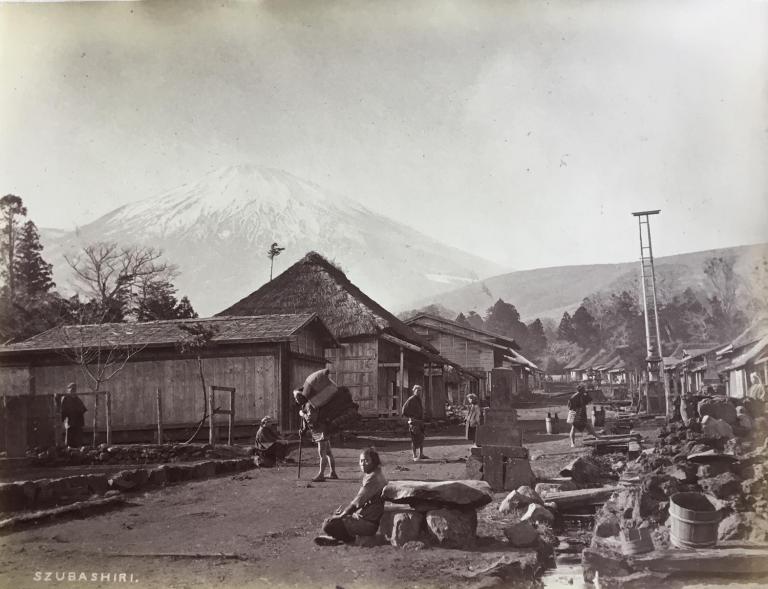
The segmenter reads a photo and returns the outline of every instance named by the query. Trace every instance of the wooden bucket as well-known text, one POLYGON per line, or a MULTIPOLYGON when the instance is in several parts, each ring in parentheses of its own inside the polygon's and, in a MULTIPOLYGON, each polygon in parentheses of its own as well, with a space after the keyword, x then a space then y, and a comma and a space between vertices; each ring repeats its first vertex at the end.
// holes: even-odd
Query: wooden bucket
POLYGON ((702 493, 685 492, 671 495, 669 511, 671 518, 670 540, 673 546, 680 548, 700 548, 714 546, 717 542, 720 517, 715 507, 702 493))

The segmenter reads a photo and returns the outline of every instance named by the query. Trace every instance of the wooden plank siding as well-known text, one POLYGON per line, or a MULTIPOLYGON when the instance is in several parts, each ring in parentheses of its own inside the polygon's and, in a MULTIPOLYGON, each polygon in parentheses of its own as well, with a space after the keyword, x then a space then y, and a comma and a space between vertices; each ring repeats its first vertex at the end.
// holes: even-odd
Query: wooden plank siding
POLYGON ((377 414, 379 405, 378 376, 378 340, 374 336, 350 342, 343 342, 339 348, 329 348, 325 350, 325 356, 330 365, 330 377, 340 386, 345 386, 349 388, 354 401, 359 404, 359 410, 361 414, 377 414))
MULTIPOLYGON (((161 389, 163 414, 166 427, 198 422, 204 412, 202 388, 197 361, 189 357, 156 361, 150 360, 131 361, 114 377, 102 385, 102 389, 110 391, 112 398, 112 423, 114 429, 136 429, 151 426, 156 422, 155 396, 157 387, 161 389)), ((212 385, 236 388, 235 409, 239 421, 254 421, 266 415, 278 415, 278 368, 276 355, 268 355, 204 358, 202 364, 207 389, 212 385)), ((50 395, 63 392, 67 382, 76 382, 80 391, 90 391, 90 386, 76 366, 47 365, 31 367, 37 395, 50 395)), ((87 396, 83 398, 91 418, 94 404, 93 397, 87 396)), ((101 403, 99 410, 100 424, 104 427, 104 411, 101 403)), ((217 399, 217 406, 226 407, 227 401, 217 399)))

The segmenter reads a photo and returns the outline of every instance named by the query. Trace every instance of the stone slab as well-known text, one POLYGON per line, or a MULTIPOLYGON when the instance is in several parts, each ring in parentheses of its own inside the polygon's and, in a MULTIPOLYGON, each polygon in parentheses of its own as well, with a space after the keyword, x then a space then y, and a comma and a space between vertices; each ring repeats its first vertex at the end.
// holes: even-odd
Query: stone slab
POLYGON ((493 501, 493 493, 491 487, 486 481, 470 480, 429 482, 421 481, 390 481, 382 492, 383 499, 395 503, 417 504, 427 502, 461 508, 479 508, 493 501))

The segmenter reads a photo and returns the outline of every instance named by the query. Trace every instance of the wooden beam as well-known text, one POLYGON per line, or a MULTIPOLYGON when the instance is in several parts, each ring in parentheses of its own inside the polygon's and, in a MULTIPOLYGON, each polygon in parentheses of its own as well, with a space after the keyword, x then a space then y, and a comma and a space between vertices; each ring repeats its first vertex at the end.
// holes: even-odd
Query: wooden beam
POLYGON ((558 510, 587 505, 597 505, 602 504, 616 491, 622 488, 618 486, 605 487, 548 493, 542 494, 542 499, 548 502, 553 502, 557 504, 558 510))

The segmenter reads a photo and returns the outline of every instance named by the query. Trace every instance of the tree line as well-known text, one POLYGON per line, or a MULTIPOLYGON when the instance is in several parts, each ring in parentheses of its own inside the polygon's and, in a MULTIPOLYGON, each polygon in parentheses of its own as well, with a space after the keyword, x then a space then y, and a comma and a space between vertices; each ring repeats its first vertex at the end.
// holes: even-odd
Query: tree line
MULTIPOLYGON (((521 346, 523 354, 549 373, 558 373, 569 363, 586 352, 603 350, 617 353, 630 368, 642 369, 645 364, 646 345, 642 297, 638 277, 627 286, 609 291, 596 292, 585 298, 573 313, 564 312, 559 322, 538 319, 526 324, 513 304, 499 299, 482 316, 474 311, 458 313, 455 322, 513 338, 521 346)), ((691 342, 728 343, 746 328, 750 319, 768 311, 768 259, 764 256, 752 267, 749 276, 738 275, 733 257, 713 256, 705 261, 702 267, 703 282, 698 286, 679 287, 674 269, 658 268, 657 273, 657 302, 663 351, 668 355, 678 343, 691 342)), ((435 305, 431 312, 440 313, 435 305)))
POLYGON ((186 296, 178 297, 173 281, 178 274, 176 267, 163 260, 162 251, 153 247, 123 246, 113 242, 99 242, 86 245, 64 259, 75 276, 76 295, 65 296, 58 292, 53 277, 53 266, 44 259, 38 228, 28 215, 21 197, 9 193, 0 199, 0 274, 3 283, 0 287, 0 343, 19 341, 58 325, 196 318, 197 314, 186 296))

